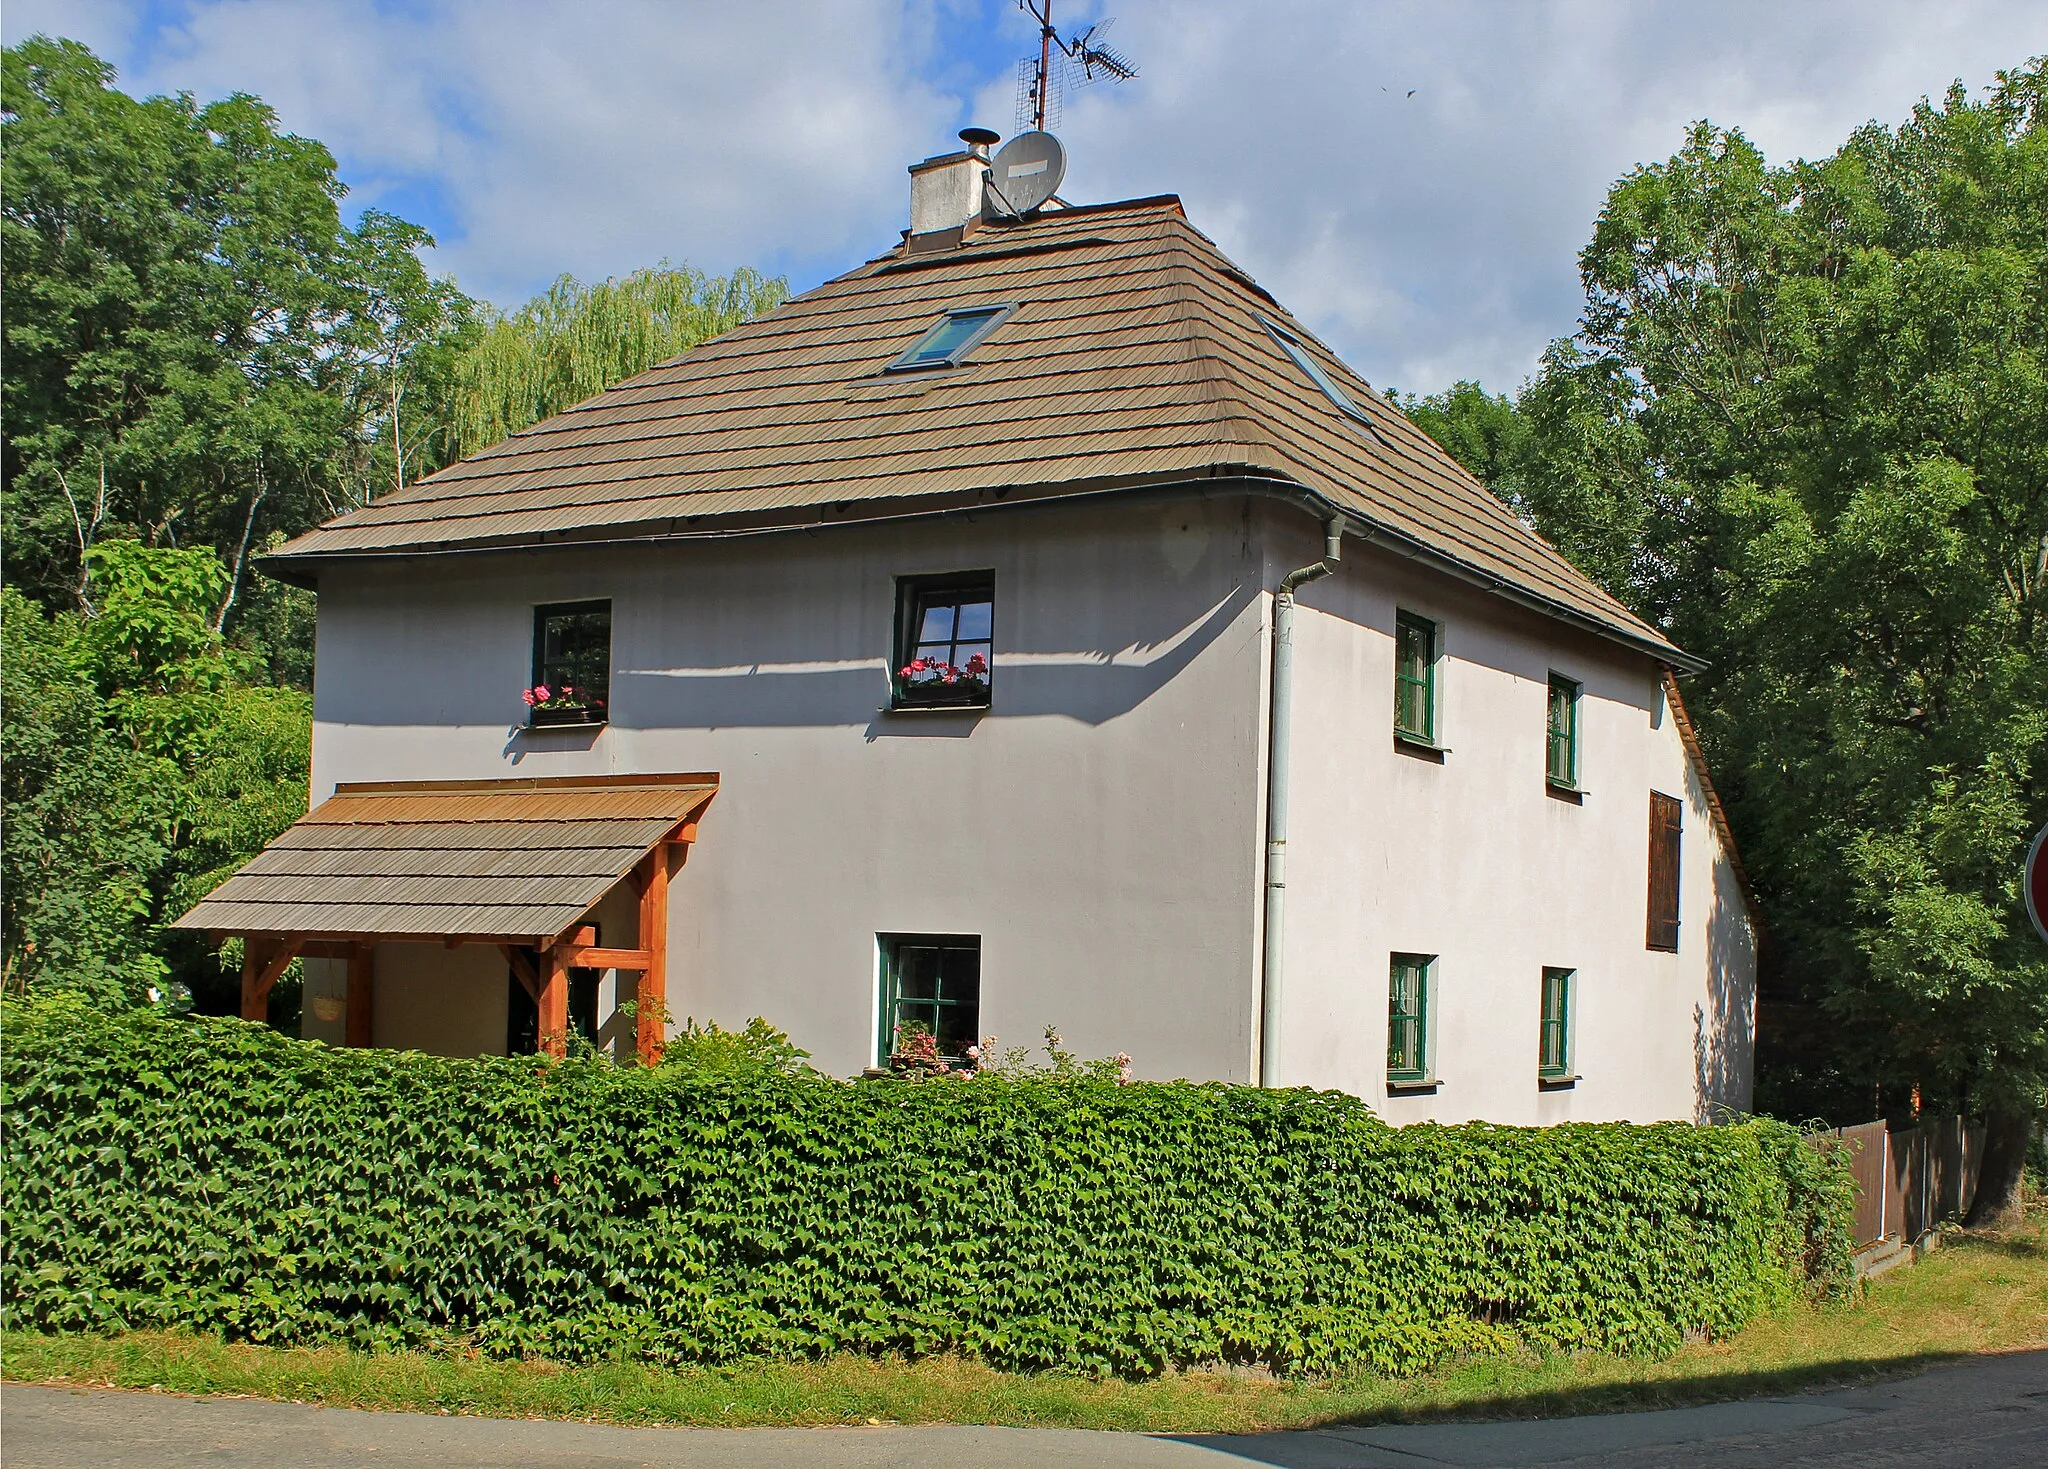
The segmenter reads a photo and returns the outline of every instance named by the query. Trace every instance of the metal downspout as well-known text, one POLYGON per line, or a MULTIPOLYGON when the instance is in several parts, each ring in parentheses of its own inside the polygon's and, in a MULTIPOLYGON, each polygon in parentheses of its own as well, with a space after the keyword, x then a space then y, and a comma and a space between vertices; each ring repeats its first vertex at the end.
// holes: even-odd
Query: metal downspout
POLYGON ((1259 1085, 1276 1086, 1279 1072, 1279 1023, 1282 993, 1285 880, 1291 729, 1294 594, 1300 587, 1333 574, 1341 557, 1342 520, 1334 515, 1324 521, 1325 547, 1322 559, 1286 574, 1277 591, 1272 634, 1263 948, 1261 974, 1259 1085))

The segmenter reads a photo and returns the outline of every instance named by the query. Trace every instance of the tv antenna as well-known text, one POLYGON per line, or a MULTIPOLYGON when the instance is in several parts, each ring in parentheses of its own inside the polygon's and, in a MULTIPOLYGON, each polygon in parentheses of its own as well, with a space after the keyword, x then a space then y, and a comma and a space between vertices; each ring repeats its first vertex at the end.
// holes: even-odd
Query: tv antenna
POLYGON ((1062 37, 1052 22, 1052 0, 1017 0, 1019 7, 1039 25, 1040 54, 1019 61, 1017 128, 1041 132, 1060 123, 1065 91, 1104 80, 1123 81, 1137 76, 1136 64, 1101 41, 1115 21, 1108 17, 1084 30, 1062 37))

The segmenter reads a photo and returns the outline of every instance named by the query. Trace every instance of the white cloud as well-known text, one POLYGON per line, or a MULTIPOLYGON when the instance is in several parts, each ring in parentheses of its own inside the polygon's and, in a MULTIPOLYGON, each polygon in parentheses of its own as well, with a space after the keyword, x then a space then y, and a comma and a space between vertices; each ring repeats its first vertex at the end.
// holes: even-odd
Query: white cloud
POLYGON ((1530 371, 1548 338, 1573 330, 1580 301, 1575 261, 1609 185, 1638 162, 1669 156, 1695 118, 1740 126, 1775 160, 1829 153, 1865 119, 1900 120, 1917 98, 1961 77, 1973 87, 2048 47, 2048 14, 2016 0, 1964 0, 1934 8, 1905 0, 1669 6, 1589 0, 1545 5, 1297 3, 1249 8, 1222 0, 1124 8, 1118 37, 1143 63, 1143 77, 1121 89, 1093 88, 1068 109, 1066 140, 1077 159, 1074 198, 1179 190, 1193 218, 1375 382, 1428 390, 1465 376, 1508 388, 1530 371))
MULTIPOLYGON (((1899 120, 1915 99, 2048 50, 2048 14, 2026 0, 1727 0, 1712 7, 1583 0, 1513 6, 1488 0, 1361 4, 1354 0, 1117 0, 1116 44, 1140 62, 1139 80, 1075 94, 1061 128, 1074 162, 1064 196, 1081 200, 1178 191, 1196 222, 1377 383, 1430 390, 1463 376, 1512 387, 1551 337, 1572 330, 1580 302, 1574 261, 1609 184, 1638 162, 1668 156, 1693 118, 1740 125, 1775 159, 1825 154, 1864 119, 1899 120)), ((286 126, 332 146, 359 201, 442 223, 440 260, 471 292, 512 303, 563 271, 594 278, 670 257, 718 270, 753 262, 815 281, 890 244, 906 213, 905 164, 946 147, 961 121, 1008 125, 1022 25, 1002 0, 773 0, 740 5, 622 0, 448 0, 406 8, 348 0, 10 0, 3 27, 9 41, 38 29, 77 36, 122 65, 129 90, 253 91, 276 106, 286 126)))

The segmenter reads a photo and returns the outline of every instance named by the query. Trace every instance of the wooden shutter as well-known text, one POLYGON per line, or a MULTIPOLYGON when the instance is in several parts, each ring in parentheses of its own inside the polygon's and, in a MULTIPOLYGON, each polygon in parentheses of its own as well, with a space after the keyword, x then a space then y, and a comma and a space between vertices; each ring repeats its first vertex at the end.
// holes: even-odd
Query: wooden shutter
POLYGON ((1649 844, 1646 948, 1675 953, 1678 947, 1682 803, 1679 799, 1652 791, 1649 802, 1649 844))

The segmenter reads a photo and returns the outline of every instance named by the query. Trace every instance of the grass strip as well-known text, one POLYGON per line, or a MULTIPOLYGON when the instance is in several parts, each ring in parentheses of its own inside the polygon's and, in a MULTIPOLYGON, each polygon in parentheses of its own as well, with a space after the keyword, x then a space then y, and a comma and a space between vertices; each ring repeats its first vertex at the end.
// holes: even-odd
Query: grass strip
POLYGON ((1680 1406, 1873 1378, 1978 1353, 2048 1348, 2048 1221, 2038 1216, 2010 1235, 1954 1235, 1918 1265, 1892 1271, 1844 1306, 1787 1308, 1724 1342, 1693 1344, 1658 1360, 1579 1352, 1463 1358, 1409 1378, 1356 1374, 1317 1381, 1222 1371, 1189 1371, 1141 1381, 1005 1373, 955 1357, 908 1361, 849 1356, 728 1368, 670 1369, 629 1362, 577 1366, 466 1355, 262 1347, 182 1334, 139 1332, 109 1337, 0 1335, 0 1374, 13 1381, 143 1389, 206 1396, 239 1395, 358 1408, 650 1425, 809 1426, 873 1422, 994 1424, 1177 1433, 1233 1433, 1345 1423, 1550 1416, 1680 1406))

